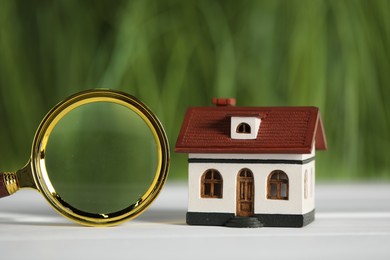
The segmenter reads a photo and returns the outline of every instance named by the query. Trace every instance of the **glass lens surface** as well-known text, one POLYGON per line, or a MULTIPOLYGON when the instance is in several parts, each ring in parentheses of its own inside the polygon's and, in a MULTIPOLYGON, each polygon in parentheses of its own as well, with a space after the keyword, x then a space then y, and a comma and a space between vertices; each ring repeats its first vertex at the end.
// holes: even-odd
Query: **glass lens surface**
POLYGON ((151 184, 155 174, 158 162, 158 154, 156 142, 152 133, 145 121, 137 114, 129 108, 115 103, 105 102, 94 102, 77 107, 66 114, 56 125, 50 135, 46 149, 45 162, 47 174, 54 189, 63 201, 75 208, 88 213, 103 214, 118 212, 136 203, 147 190, 151 184))

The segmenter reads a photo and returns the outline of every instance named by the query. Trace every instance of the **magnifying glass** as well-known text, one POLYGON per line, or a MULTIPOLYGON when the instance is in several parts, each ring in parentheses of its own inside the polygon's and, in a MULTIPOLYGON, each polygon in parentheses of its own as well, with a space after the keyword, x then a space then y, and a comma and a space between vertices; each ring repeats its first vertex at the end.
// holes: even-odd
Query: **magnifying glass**
POLYGON ((114 90, 97 89, 84 91, 71 96, 53 108, 44 118, 38 128, 33 141, 31 158, 25 167, 15 172, 0 172, 0 198, 13 194, 20 188, 32 188, 39 191, 56 211, 73 221, 88 226, 110 226, 118 224, 138 216, 150 205, 160 192, 166 180, 169 166, 169 146, 165 132, 159 120, 147 106, 133 96, 114 90))

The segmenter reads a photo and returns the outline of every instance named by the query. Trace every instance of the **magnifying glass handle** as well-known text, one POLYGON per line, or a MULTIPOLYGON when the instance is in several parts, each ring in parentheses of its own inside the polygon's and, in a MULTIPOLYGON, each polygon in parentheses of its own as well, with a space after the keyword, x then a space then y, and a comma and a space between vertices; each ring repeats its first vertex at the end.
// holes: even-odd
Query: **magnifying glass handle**
POLYGON ((0 172, 0 198, 8 196, 16 192, 19 188, 18 179, 16 173, 17 172, 0 172))

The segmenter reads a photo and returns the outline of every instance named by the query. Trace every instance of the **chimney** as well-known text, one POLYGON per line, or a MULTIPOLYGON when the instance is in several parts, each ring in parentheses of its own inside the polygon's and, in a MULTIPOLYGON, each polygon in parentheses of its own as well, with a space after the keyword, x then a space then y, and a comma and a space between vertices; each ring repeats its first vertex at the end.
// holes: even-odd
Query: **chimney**
POLYGON ((217 106, 235 106, 236 104, 236 99, 234 98, 213 98, 212 101, 213 104, 217 106))

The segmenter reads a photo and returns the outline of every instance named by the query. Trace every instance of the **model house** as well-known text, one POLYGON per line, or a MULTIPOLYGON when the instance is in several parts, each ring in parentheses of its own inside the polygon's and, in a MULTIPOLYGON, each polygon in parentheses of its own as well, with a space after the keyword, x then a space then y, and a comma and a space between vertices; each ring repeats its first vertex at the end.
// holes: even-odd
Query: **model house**
POLYGON ((246 227, 270 226, 281 227, 301 227, 313 221, 315 214, 315 150, 325 150, 327 145, 323 126, 318 107, 243 107, 235 106, 235 99, 213 99, 214 106, 189 108, 185 116, 174 151, 181 153, 188 153, 188 180, 189 190, 187 223, 191 225, 220 225, 246 227))

